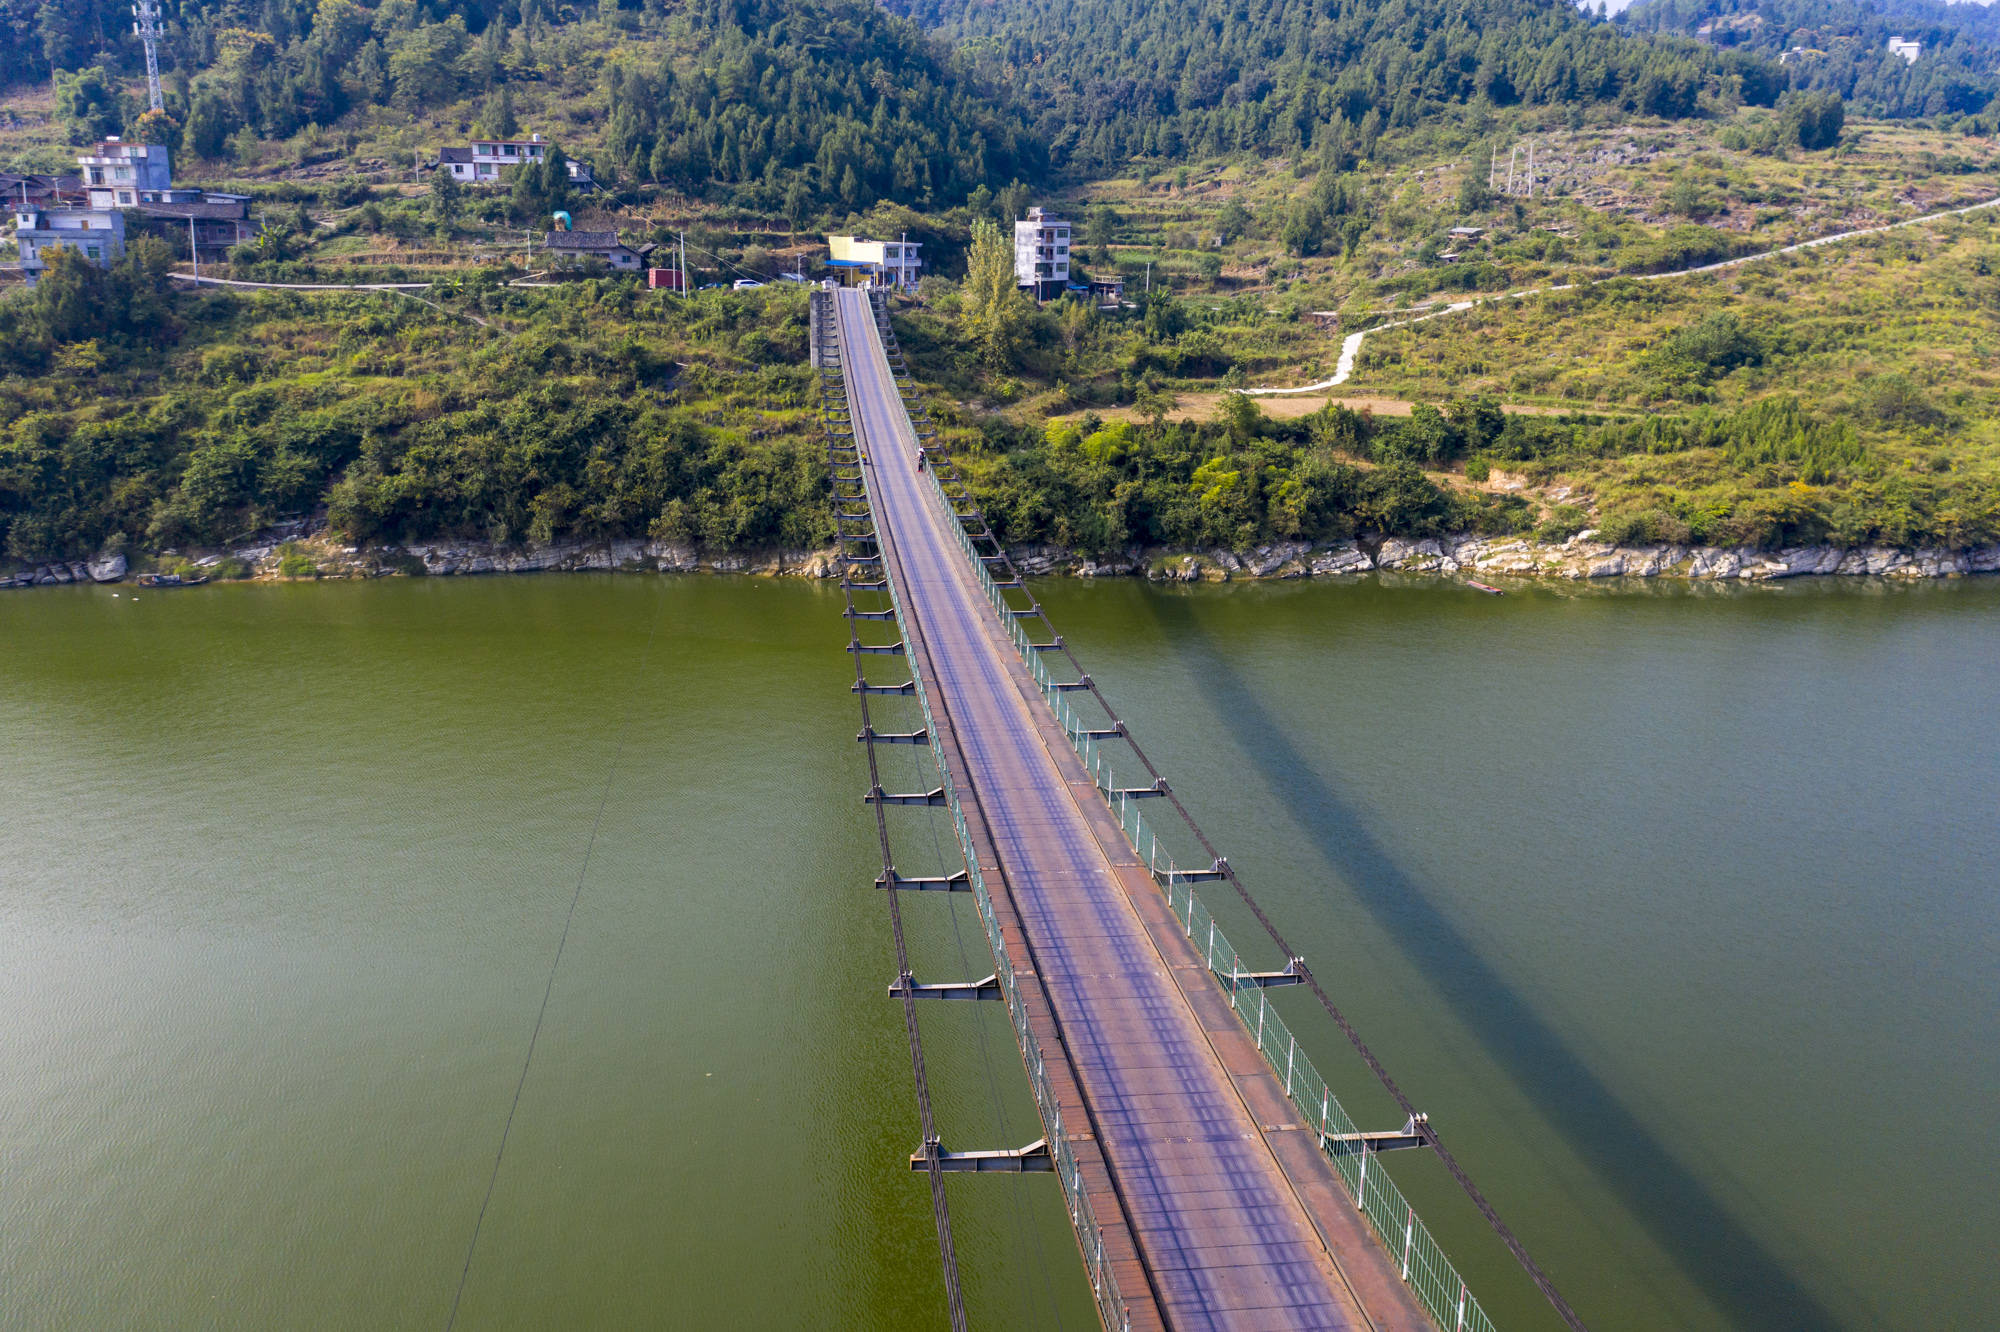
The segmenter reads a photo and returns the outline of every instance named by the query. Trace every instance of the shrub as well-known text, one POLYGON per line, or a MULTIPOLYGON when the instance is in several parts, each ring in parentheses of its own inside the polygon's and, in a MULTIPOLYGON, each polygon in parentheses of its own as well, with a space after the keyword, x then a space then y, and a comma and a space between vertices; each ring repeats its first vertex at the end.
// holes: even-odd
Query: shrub
POLYGON ((1542 521, 1535 526, 1533 533, 1536 540, 1547 543, 1558 543, 1566 541, 1588 527, 1588 516, 1580 506, 1563 504, 1553 507, 1542 521))
POLYGON ((280 545, 278 571, 280 576, 287 579, 317 577, 319 572, 317 565, 307 552, 292 541, 280 545))

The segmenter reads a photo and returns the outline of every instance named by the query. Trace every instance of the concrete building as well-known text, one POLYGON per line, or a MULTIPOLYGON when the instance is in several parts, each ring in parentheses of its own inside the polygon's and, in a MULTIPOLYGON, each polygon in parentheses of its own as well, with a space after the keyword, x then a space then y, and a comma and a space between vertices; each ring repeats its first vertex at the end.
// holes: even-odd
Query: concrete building
POLYGON ((1039 301, 1062 294, 1069 284, 1071 227, 1067 221, 1051 216, 1038 206, 1029 208, 1026 221, 1016 221, 1014 235, 1015 273, 1018 286, 1032 290, 1039 301))
MULTIPOLYGON (((538 133, 527 140, 482 139, 473 141, 468 147, 440 147, 437 169, 449 171, 454 178, 469 184, 501 184, 507 169, 527 163, 538 163, 544 160, 551 145, 538 133)), ((573 185, 594 189, 595 183, 589 166, 573 159, 566 159, 568 175, 573 185)))
POLYGON ((171 189, 171 174, 168 149, 162 145, 129 144, 112 137, 78 157, 89 206, 94 209, 129 207, 157 198, 160 193, 171 189))
POLYGON ((20 262, 26 285, 33 287, 47 266, 47 255, 56 249, 70 248, 98 267, 108 267, 124 255, 126 231, 124 214, 116 210, 16 208, 15 215, 15 236, 20 252, 20 262))
POLYGON ((828 266, 853 272, 868 279, 885 283, 905 292, 915 292, 923 264, 920 255, 921 243, 903 240, 883 242, 856 236, 828 235, 829 253, 828 266))
POLYGON ((568 266, 602 263, 617 271, 636 272, 646 268, 646 259, 656 247, 650 244, 634 246, 621 242, 616 230, 597 232, 558 230, 546 233, 543 247, 555 264, 568 266))
POLYGON ((248 196, 213 194, 197 190, 168 190, 159 199, 140 203, 133 211, 138 229, 166 240, 184 257, 191 245, 200 264, 225 262, 232 247, 255 240, 262 226, 250 216, 248 196))
POLYGON ((1914 64, 1920 57, 1922 46, 1919 40, 1905 40, 1899 35, 1888 38, 1887 49, 1890 54, 1902 57, 1908 64, 1914 64))

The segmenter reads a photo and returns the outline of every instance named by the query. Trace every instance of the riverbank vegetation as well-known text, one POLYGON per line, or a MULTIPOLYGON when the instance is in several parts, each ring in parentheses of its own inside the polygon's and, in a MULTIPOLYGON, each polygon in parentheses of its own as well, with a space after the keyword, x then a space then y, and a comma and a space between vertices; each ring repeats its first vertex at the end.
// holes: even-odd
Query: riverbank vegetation
POLYGON ((263 233, 209 272, 262 282, 430 281, 418 298, 175 290, 172 252, 149 240, 109 274, 62 265, 40 293, 0 299, 0 548, 14 560, 220 541, 286 514, 319 513, 353 541, 661 536, 717 547, 813 545, 828 532, 817 444, 807 427, 801 291, 654 293, 608 273, 556 287, 509 286, 538 266, 549 216, 686 251, 695 286, 813 271, 827 229, 922 243, 922 304, 898 312, 905 343, 1005 534, 1103 553, 1123 544, 1208 545, 1348 534, 1599 530, 1634 540, 1952 544, 1994 539, 1993 238, 1978 218, 1672 283, 1633 280, 2000 194, 1999 118, 1977 90, 1852 107, 1838 79, 1679 39, 1636 37, 1565 5, 1483 0, 1469 11, 1335 7, 1310 24, 1285 7, 1228 23, 1212 50, 1189 40, 1209 0, 1133 9, 1116 0, 960 12, 906 3, 915 23, 854 0, 557 9, 510 3, 432 10, 286 1, 263 8, 255 31, 206 3, 185 7, 170 31, 165 117, 143 110, 133 55, 84 9, 41 14, 0 57, 0 166, 60 170, 83 139, 118 131, 172 142, 178 179, 250 193, 263 233), (1040 307, 1012 289, 1009 224, 1034 202, 1074 219, 1073 278, 1123 278, 1123 303, 1068 298, 1040 307), (443 145, 536 132, 596 171, 594 192, 547 165, 481 190, 417 169, 443 145), (1272 419, 1231 390, 1326 380, 1349 333, 1374 328, 1345 391, 1376 401, 1377 413, 1289 401, 1272 419), (1571 286, 1391 329, 1451 303, 1571 286))
POLYGON ((0 548, 15 561, 224 543, 285 517, 321 514, 353 542, 464 538, 509 542, 644 535, 722 548, 815 547, 830 540, 822 443, 814 432, 801 291, 712 292, 695 301, 649 299, 627 279, 532 291, 476 279, 445 301, 491 327, 390 294, 176 293, 147 288, 170 312, 144 336, 108 318, 90 324, 65 294, 88 273, 106 281, 152 282, 141 262, 105 274, 61 264, 31 300, 0 303, 0 548))

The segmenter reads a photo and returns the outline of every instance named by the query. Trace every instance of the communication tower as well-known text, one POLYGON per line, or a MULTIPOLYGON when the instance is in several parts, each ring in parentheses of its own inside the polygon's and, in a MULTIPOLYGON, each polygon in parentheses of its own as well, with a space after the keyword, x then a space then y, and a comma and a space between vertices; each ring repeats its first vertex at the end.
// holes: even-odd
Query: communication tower
POLYGON ((142 39, 145 51, 150 107, 153 112, 162 112, 164 107, 157 56, 157 42, 163 34, 161 0, 137 0, 131 9, 135 19, 134 30, 142 39))

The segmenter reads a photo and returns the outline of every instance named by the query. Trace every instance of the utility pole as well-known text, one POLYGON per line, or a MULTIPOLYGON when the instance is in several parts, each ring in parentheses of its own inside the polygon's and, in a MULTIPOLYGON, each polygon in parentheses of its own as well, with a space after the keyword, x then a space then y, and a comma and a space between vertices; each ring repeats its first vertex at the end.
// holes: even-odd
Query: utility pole
POLYGON ((1150 271, 1153 260, 1146 260, 1146 292, 1150 295, 1150 271))
POLYGON ((1534 151, 1534 143, 1531 137, 1527 143, 1527 197, 1532 200, 1534 196, 1535 182, 1534 151))
POLYGON ((909 255, 908 257, 907 230, 900 234, 900 246, 899 253, 901 266, 899 270, 899 279, 898 286, 903 287, 907 286, 909 255))
POLYGON ((678 261, 680 276, 679 282, 681 294, 685 297, 689 296, 686 258, 685 231, 681 230, 678 234, 678 261))
POLYGON ((134 30, 142 39, 145 53, 150 108, 154 113, 163 111, 163 98, 157 56, 157 43, 163 32, 160 0, 137 0, 131 11, 135 17, 134 30))
POLYGON ((189 218, 191 257, 194 277, 198 280, 200 275, 199 270, 198 247, 196 232, 196 218, 191 214, 189 218))

